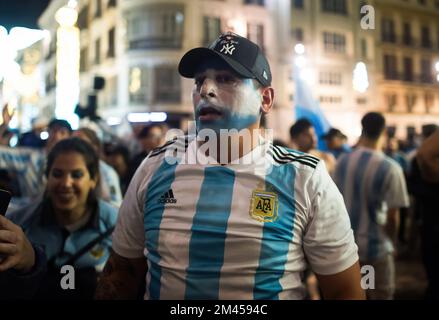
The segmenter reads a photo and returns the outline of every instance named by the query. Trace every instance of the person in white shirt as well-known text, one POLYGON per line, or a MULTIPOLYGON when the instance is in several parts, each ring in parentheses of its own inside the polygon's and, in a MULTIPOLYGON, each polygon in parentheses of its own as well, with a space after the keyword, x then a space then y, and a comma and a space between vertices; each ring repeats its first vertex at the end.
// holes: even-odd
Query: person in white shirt
POLYGON ((269 64, 259 47, 247 39, 232 33, 222 35, 208 48, 196 48, 185 54, 180 62, 179 71, 182 76, 196 79, 192 93, 197 131, 195 136, 180 137, 151 152, 139 168, 130 185, 120 210, 117 224, 113 237, 113 250, 99 282, 95 297, 99 299, 135 299, 141 287, 145 299, 303 299, 305 295, 303 273, 308 263, 317 275, 325 299, 364 299, 364 293, 361 288, 357 249, 342 197, 328 174, 323 162, 312 156, 276 146, 257 133, 248 140, 243 139, 246 132, 260 133, 260 116, 269 112, 273 105, 274 93, 269 64), (226 144, 212 138, 214 148, 206 152, 207 141, 202 137, 206 129, 225 138, 226 144), (235 134, 225 135, 222 129, 234 130, 235 134), (236 147, 240 150, 235 154, 229 151, 236 147))
POLYGON ((356 240, 359 247, 360 263, 364 265, 369 265, 374 267, 376 279, 374 289, 367 290, 367 294, 370 299, 393 299, 395 288, 395 269, 394 256, 399 224, 399 208, 409 207, 409 199, 404 175, 402 169, 398 163, 382 152, 386 134, 385 117, 379 113, 371 112, 365 115, 362 120, 362 135, 356 149, 351 153, 343 155, 338 159, 334 179, 343 195, 350 217, 356 240))

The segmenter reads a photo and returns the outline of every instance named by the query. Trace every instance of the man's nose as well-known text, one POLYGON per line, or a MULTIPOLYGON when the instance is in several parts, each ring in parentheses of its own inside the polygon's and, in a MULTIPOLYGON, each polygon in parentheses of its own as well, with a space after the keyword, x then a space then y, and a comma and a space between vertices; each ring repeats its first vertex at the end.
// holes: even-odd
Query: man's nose
POLYGON ((61 177, 61 182, 62 186, 67 187, 71 187, 73 183, 73 180, 70 174, 65 174, 67 175, 63 175, 62 179, 61 177))
POLYGON ((211 80, 213 79, 206 78, 203 82, 200 89, 200 93, 201 97, 205 98, 209 97, 212 98, 216 97, 216 86, 215 81, 211 80))

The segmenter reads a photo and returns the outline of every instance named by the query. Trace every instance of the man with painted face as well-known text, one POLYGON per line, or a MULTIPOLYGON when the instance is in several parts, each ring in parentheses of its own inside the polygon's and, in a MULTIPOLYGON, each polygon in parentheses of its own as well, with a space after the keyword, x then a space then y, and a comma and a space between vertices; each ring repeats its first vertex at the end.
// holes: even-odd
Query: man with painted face
POLYGON ((139 293, 146 299, 303 299, 306 295, 303 274, 308 262, 317 275, 325 299, 364 299, 364 293, 360 286, 360 275, 357 250, 346 209, 341 196, 326 170, 323 162, 314 157, 274 145, 260 134, 259 125, 261 114, 269 112, 273 105, 274 91, 271 85, 271 74, 269 64, 259 47, 247 39, 231 33, 222 35, 208 48, 196 48, 185 54, 180 62, 179 71, 182 76, 195 79, 192 95, 197 128, 194 136, 178 138, 151 152, 135 174, 124 199, 113 238, 113 250, 97 288, 96 299, 135 299, 139 293), (239 149, 236 155, 226 154, 235 148, 239 149), (249 130, 251 139, 244 139, 249 130), (217 136, 227 137, 224 143, 217 136), (213 147, 205 149, 213 141, 213 147))

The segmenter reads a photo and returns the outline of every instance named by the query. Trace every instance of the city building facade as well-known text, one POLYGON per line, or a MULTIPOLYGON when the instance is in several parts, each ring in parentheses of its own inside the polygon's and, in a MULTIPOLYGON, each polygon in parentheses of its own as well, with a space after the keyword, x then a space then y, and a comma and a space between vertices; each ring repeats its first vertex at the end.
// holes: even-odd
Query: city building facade
MULTIPOLYGON (((78 15, 77 27, 80 31, 80 86, 79 103, 84 106, 94 104, 98 105, 98 113, 111 124, 118 124, 132 114, 158 112, 166 114, 169 125, 186 129, 187 120, 192 120, 191 89, 194 81, 181 78, 177 72, 177 65, 183 54, 190 48, 207 45, 222 32, 232 31, 248 37, 260 45, 271 62, 276 100, 273 112, 267 119, 267 126, 275 129, 275 137, 288 140, 288 128, 294 122, 295 84, 294 73, 297 44, 303 45, 307 68, 307 78, 315 97, 332 126, 342 129, 354 143, 360 132, 360 119, 365 112, 375 110, 385 112, 389 125, 394 127, 398 136, 403 137, 408 128, 417 128, 428 122, 439 122, 439 83, 435 66, 439 59, 439 5, 437 0, 372 0, 368 1, 326 0, 177 0, 170 1, 137 0, 78 0, 76 8, 78 15), (367 29, 360 22, 368 17, 367 29), (356 76, 362 85, 358 88, 356 76)), ((56 72, 52 60, 56 50, 56 38, 53 34, 45 50, 46 97, 42 101, 42 111, 48 113, 53 107, 53 91, 56 84, 56 72)), ((54 34, 56 28, 55 13, 68 0, 53 0, 40 19, 40 26, 54 34)))

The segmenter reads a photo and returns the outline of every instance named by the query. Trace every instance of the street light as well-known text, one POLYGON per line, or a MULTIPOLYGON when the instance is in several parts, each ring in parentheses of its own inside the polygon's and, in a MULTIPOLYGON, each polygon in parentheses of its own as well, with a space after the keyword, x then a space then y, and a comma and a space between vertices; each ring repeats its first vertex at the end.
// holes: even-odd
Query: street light
POLYGON ((76 9, 77 1, 71 0, 68 5, 58 9, 55 15, 55 19, 59 25, 57 32, 56 77, 56 106, 55 113, 57 118, 68 120, 74 129, 78 127, 79 118, 74 112, 79 100, 79 70, 80 48, 79 30, 75 25, 78 18, 78 13, 76 9))
POLYGON ((296 44, 294 49, 296 53, 296 54, 301 55, 303 55, 305 52, 305 46, 303 44, 299 43, 300 44, 296 44))
POLYGON ((358 62, 353 72, 353 89, 361 93, 365 93, 367 90, 369 86, 368 76, 366 64, 362 62, 358 62))
POLYGON ((308 61, 304 54, 306 53, 305 46, 300 43, 295 45, 294 50, 296 54, 294 58, 294 63, 296 67, 295 70, 295 77, 293 78, 299 77, 307 83, 307 84, 312 85, 316 83, 315 74, 314 72, 311 68, 307 67, 308 61))

